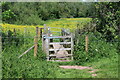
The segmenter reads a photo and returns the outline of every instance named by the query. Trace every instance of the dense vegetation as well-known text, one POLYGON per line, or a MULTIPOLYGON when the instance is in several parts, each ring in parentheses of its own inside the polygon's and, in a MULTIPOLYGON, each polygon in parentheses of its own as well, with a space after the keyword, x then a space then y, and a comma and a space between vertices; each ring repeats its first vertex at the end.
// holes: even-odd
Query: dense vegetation
MULTIPOLYGON (((78 65, 91 66, 99 70, 96 73, 99 75, 95 77, 98 78, 118 78, 118 57, 119 49, 118 44, 120 44, 119 37, 119 32, 120 34, 119 27, 120 23, 119 22, 120 18, 119 13, 120 15, 119 3, 115 3, 108 2, 104 3, 3 3, 3 9, 2 13, 4 22, 7 23, 27 25, 27 24, 32 25, 37 25, 45 23, 47 25, 56 27, 57 26, 66 28, 68 27, 76 31, 71 31, 75 33, 74 44, 75 44, 74 51, 74 61, 70 62, 65 62, 61 63, 57 62, 47 62, 45 58, 45 54, 42 52, 41 47, 41 41, 39 41, 39 46, 38 57, 36 58, 33 57, 33 50, 32 50, 21 58, 20 59, 16 58, 27 49, 33 45, 34 30, 35 30, 34 26, 26 26, 30 28, 28 28, 32 33, 28 32, 25 36, 23 30, 23 32, 17 31, 16 35, 10 31, 9 36, 4 32, 2 33, 3 37, 7 37, 8 38, 3 38, 3 53, 2 51, 3 58, 2 56, 3 62, 3 77, 6 78, 23 78, 21 77, 28 78, 92 78, 92 76, 84 70, 83 71, 77 70, 64 70, 59 68, 58 66, 61 65, 78 65), (88 35, 89 39, 89 48, 88 52, 85 52, 85 36, 88 35), (91 18, 73 18, 76 17, 91 17, 89 16, 95 17, 91 22, 91 18), (12 42, 10 43, 6 43, 7 41, 12 42), (26 36, 27 38, 23 38, 26 36), (94 13, 91 12, 96 12, 94 13), (58 18, 63 18, 61 19, 58 18), (51 20, 48 19, 53 19, 51 20)), ((4 26, 11 26, 10 24, 6 24, 1 25, 8 29, 9 28, 4 26)), ((21 29, 25 28, 21 26, 12 25, 12 28, 13 27, 21 27, 21 29)))
POLYGON ((96 27, 97 25, 96 30, 101 33, 102 33, 102 36, 103 34, 105 38, 109 41, 113 40, 114 39, 118 39, 118 35, 120 32, 120 7, 117 6, 119 6, 119 2, 117 3, 98 3, 94 6, 96 6, 96 17, 95 22, 96 20, 96 27))
POLYGON ((92 23, 90 23, 85 27, 81 29, 77 29, 75 34, 76 34, 75 45, 76 43, 75 50, 75 58, 77 62, 75 63, 79 64, 83 64, 85 62, 97 61, 98 60, 105 57, 117 56, 119 52, 119 49, 118 44, 120 44, 119 41, 120 41, 119 37, 120 29, 119 31, 120 22, 119 24, 120 18, 120 8, 118 7, 117 7, 119 3, 109 3, 111 2, 107 3, 107 2, 105 3, 97 3, 95 4, 96 10, 96 18, 92 19, 94 20, 90 22, 92 23), (83 39, 84 39, 87 34, 89 37, 89 53, 87 53, 83 50, 85 50, 85 43, 83 39), (77 54, 79 53, 84 53, 82 54, 77 54))
POLYGON ((19 3, 15 2, 14 3, 4 2, 6 3, 2 3, 2 8, 3 8, 2 10, 3 22, 5 22, 13 24, 22 24, 27 25, 27 24, 29 25, 34 24, 32 25, 44 24, 42 23, 46 20, 52 19, 67 18, 85 17, 89 17, 94 15, 93 10, 94 10, 94 6, 90 3, 86 4, 88 3, 67 3, 63 2, 57 3, 58 2, 51 3, 53 2, 49 3, 46 2, 45 4, 44 2, 42 3, 35 2, 31 3, 30 2, 26 3, 21 3, 23 2, 19 3))

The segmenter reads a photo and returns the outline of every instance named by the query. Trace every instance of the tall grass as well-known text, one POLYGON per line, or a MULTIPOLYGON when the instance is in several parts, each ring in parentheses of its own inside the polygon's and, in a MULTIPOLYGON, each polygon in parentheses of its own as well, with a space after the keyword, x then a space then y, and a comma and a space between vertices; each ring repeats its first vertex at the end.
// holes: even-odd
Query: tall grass
POLYGON ((50 68, 54 65, 49 64, 51 63, 46 62, 46 59, 45 54, 46 53, 42 52, 41 44, 41 41, 39 41, 38 54, 37 58, 36 59, 33 55, 34 52, 33 49, 19 59, 18 60, 18 56, 22 54, 24 52, 29 48, 34 45, 34 37, 33 35, 35 34, 22 34, 22 31, 19 35, 19 31, 18 33, 17 31, 15 35, 11 30, 8 34, 8 35, 4 33, 3 32, 2 38, 3 36, 3 50, 2 54, 3 58, 2 56, 3 63, 2 61, 3 65, 2 67, 3 71, 3 78, 41 78, 52 77, 53 74, 54 76, 54 67, 51 72, 49 69, 50 68))
MULTIPOLYGON (((87 73, 86 69, 82 71, 78 70, 67 70, 61 69, 60 70, 59 65, 77 65, 92 66, 93 68, 100 69, 102 69, 95 73, 99 74, 98 75, 97 78, 114 78, 118 77, 117 74, 118 69, 117 65, 118 59, 117 43, 113 42, 107 42, 102 36, 99 32, 95 32, 91 27, 82 28, 92 19, 81 19, 77 18, 67 19, 66 18, 64 19, 48 21, 46 22, 48 26, 55 27, 63 27, 63 23, 64 24, 64 28, 68 28, 68 27, 73 30, 73 29, 77 28, 78 29, 75 34, 74 43, 74 54, 73 52, 74 61, 70 62, 62 62, 64 63, 58 62, 47 62, 46 60, 46 56, 42 49, 41 41, 39 41, 37 57, 35 58, 33 54, 34 53, 33 49, 19 59, 18 58, 19 54, 20 55, 34 44, 34 37, 36 33, 35 32, 35 26, 32 27, 28 26, 26 28, 26 32, 24 32, 24 28, 25 29, 22 25, 21 27, 17 25, 6 25, 9 27, 5 27, 5 25, 2 26, 4 26, 2 34, 3 38, 2 40, 3 44, 2 59, 3 67, 2 65, 3 73, 3 78, 92 78, 91 74, 87 73), (88 53, 85 52, 85 38, 86 34, 87 34, 89 38, 88 53), (16 28, 16 33, 14 32, 14 28, 16 28), (81 23, 77 21, 81 21, 83 23, 81 23), (72 22, 75 22, 73 26, 72 22), (80 23, 77 25, 75 24, 80 23), (91 30, 86 30, 89 29, 91 30)), ((56 31, 55 28, 54 31, 56 31)))

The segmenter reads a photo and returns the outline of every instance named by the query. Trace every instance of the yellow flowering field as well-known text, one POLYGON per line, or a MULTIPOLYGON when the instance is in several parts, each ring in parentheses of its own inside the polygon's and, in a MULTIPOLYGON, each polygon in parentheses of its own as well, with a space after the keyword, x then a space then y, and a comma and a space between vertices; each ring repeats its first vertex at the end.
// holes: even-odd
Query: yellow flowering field
MULTIPOLYGON (((53 20, 55 19, 51 20, 45 21, 45 24, 50 27, 54 27, 56 28, 51 29, 54 31, 60 31, 60 29, 58 28, 57 27, 63 28, 68 28, 72 30, 76 29, 78 24, 81 29, 85 24, 86 24, 92 20, 91 18, 60 18, 62 19, 57 19, 53 20)), ((27 32, 28 30, 29 35, 31 32, 31 34, 35 33, 35 27, 43 27, 43 25, 35 25, 37 26, 31 25, 21 25, 7 24, 1 24, 2 28, 2 31, 5 32, 9 30, 13 32, 14 28, 15 28, 17 32, 22 33, 24 33, 26 29, 27 32)))
MULTIPOLYGON (((61 19, 50 21, 49 20, 46 24, 48 25, 46 26, 55 27, 66 28, 64 29, 69 28, 71 30, 73 30, 77 28, 77 26, 78 24, 81 29, 84 25, 85 25, 93 19, 91 18, 61 18, 61 19)), ((60 29, 55 29, 53 30, 57 31, 60 29)))
POLYGON ((8 31, 9 30, 13 31, 14 29, 18 30, 17 29, 21 31, 24 31, 24 29, 35 29, 35 27, 44 27, 40 25, 35 26, 31 25, 20 25, 8 24, 1 24, 3 32, 4 31, 8 31))
POLYGON ((2 28, 1 27, 3 33, 4 32, 5 33, 9 31, 14 32, 15 29, 16 33, 23 34, 28 34, 35 35, 36 27, 44 27, 40 25, 35 26, 31 25, 21 25, 7 24, 1 24, 2 28))

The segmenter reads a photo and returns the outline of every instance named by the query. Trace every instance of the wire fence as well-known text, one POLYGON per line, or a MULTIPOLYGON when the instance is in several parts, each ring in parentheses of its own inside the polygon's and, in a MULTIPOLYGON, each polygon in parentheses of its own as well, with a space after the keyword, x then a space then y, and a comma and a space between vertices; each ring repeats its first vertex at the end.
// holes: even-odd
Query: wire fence
MULTIPOLYGON (((34 41, 34 38, 36 34, 36 28, 35 27, 33 28, 29 27, 31 28, 1 28, 1 34, 2 38, 1 36, 2 41, 2 45, 9 44, 21 44, 19 43, 25 44, 30 42, 28 41, 34 41)), ((100 35, 100 36, 92 34, 87 34, 89 43, 87 44, 94 42, 92 43, 96 42, 96 43, 102 40, 103 41, 107 42, 107 40, 103 39, 104 37, 100 35)), ((78 32, 76 33, 75 31, 74 36, 74 43, 77 44, 81 41, 81 42, 85 43, 86 39, 85 41, 86 34, 85 36, 84 33, 80 34, 78 32)), ((115 43, 116 42, 117 44, 118 40, 117 39, 115 40, 110 40, 109 43, 115 43)), ((57 33, 57 31, 53 31, 53 33, 57 33)), ((60 35, 60 31, 58 31, 59 33, 60 35)), ((39 36, 38 36, 39 38, 41 37, 39 36)))
MULTIPOLYGON (((97 34, 90 33, 86 34, 83 32, 84 33, 80 33, 76 31, 75 30, 73 39, 74 45, 74 52, 75 56, 73 56, 75 59, 77 54, 78 56, 78 54, 82 55, 82 53, 85 53, 95 55, 102 55, 106 56, 107 54, 107 56, 112 54, 116 54, 117 52, 116 47, 117 49, 117 43, 120 42, 116 39, 108 41, 103 37, 105 36, 95 33, 97 34)), ((1 43, 2 47, 2 50, 8 49, 13 46, 16 46, 16 48, 19 48, 19 46, 23 46, 21 48, 23 47, 24 49, 22 51, 23 52, 28 49, 32 46, 37 46, 35 47, 34 48, 34 56, 36 56, 37 52, 38 51, 42 49, 39 49, 43 46, 39 45, 41 46, 37 45, 42 43, 42 41, 40 39, 42 34, 43 28, 33 27, 35 28, 8 28, 6 29, 2 28, 1 34, 2 34, 1 40, 2 44, 1 43)), ((19 50, 16 52, 20 53, 22 52, 19 50)), ((54 33, 58 33, 56 32, 54 31, 54 33)), ((60 30, 59 33, 60 35, 60 30)), ((86 56, 88 55, 83 55, 86 56)))

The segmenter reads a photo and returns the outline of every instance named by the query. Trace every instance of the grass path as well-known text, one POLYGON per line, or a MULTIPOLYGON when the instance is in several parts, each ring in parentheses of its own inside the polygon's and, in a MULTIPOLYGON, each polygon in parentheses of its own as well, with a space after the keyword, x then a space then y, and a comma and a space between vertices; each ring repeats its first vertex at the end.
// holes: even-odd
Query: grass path
POLYGON ((118 56, 117 55, 110 58, 105 58, 98 60, 100 61, 89 62, 91 63, 86 63, 82 65, 78 66, 74 64, 71 62, 55 62, 51 63, 54 65, 58 65, 57 66, 55 73, 57 78, 118 78, 118 56))
POLYGON ((60 68, 67 69, 72 69, 85 70, 90 70, 86 72, 89 73, 91 73, 92 78, 93 77, 98 75, 94 73, 98 70, 91 68, 93 67, 83 66, 79 66, 75 65, 77 66, 59 66, 60 68))

